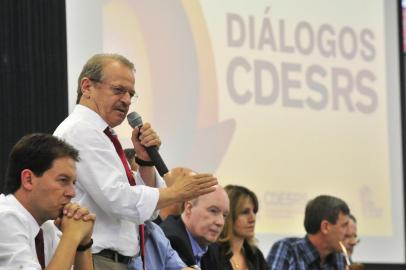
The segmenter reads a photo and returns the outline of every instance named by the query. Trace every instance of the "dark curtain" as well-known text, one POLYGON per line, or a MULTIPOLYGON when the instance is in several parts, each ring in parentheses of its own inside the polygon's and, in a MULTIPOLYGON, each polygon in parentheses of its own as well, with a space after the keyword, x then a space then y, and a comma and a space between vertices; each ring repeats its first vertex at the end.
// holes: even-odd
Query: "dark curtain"
POLYGON ((34 132, 52 133, 56 126, 68 115, 67 88, 67 58, 65 4, 65 0, 0 0, 0 90, 1 94, 0 103, 1 112, 0 117, 1 128, 0 137, 0 172, 1 178, 0 186, 2 190, 9 151, 17 140, 26 134, 34 132))

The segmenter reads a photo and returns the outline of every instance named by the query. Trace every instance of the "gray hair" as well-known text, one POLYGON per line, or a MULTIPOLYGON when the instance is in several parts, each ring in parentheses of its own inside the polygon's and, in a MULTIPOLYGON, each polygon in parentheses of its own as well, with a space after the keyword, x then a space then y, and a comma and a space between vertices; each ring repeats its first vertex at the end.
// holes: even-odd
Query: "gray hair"
POLYGON ((113 61, 117 61, 130 69, 135 72, 134 64, 125 57, 121 55, 117 54, 96 54, 90 58, 83 67, 83 68, 78 79, 77 96, 76 104, 79 104, 82 94, 81 85, 81 81, 85 76, 97 82, 101 82, 103 78, 103 69, 106 63, 113 61))

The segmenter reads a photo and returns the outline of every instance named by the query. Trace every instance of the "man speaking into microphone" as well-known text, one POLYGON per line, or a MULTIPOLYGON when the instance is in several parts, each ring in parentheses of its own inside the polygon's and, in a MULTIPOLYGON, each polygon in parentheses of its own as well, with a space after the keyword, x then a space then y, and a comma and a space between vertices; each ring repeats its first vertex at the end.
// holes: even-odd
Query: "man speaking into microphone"
POLYGON ((137 157, 137 162, 140 166, 136 175, 130 170, 122 148, 113 129, 125 120, 130 105, 138 96, 134 88, 135 81, 134 74, 135 70, 132 62, 119 54, 97 54, 90 58, 84 66, 78 79, 77 104, 71 114, 59 125, 53 134, 64 139, 79 150, 81 160, 77 164, 77 193, 73 200, 78 202, 96 214, 98 218, 95 224, 93 236, 94 242, 92 249, 95 270, 114 269, 127 269, 127 265, 132 257, 144 255, 143 244, 143 230, 142 223, 158 215, 157 210, 170 204, 190 199, 213 191, 218 180, 210 174, 188 175, 174 172, 176 179, 174 186, 166 188, 165 183, 161 177, 157 174, 146 148, 154 146, 158 149, 161 144, 160 138, 148 122, 133 128, 131 138, 137 157))

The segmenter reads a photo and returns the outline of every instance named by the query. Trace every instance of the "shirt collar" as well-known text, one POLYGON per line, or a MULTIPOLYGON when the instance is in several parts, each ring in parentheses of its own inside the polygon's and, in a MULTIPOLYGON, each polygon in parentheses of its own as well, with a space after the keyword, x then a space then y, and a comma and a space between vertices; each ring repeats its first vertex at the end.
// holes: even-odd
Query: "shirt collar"
MULTIPOLYGON (((314 246, 309 239, 307 235, 306 236, 303 241, 303 245, 306 252, 306 256, 304 256, 304 259, 308 265, 315 262, 320 263, 320 255, 318 251, 314 246)), ((335 265, 336 263, 336 258, 335 253, 331 253, 326 257, 325 264, 330 265, 335 265)))
POLYGON ((4 198, 10 206, 17 210, 18 212, 26 217, 28 222, 29 233, 35 237, 38 234, 40 227, 37 222, 31 214, 16 198, 13 194, 10 194, 6 196, 5 197, 2 193, 1 195, 3 198, 0 197, 2 199, 4 198))
POLYGON ((203 256, 207 251, 208 250, 208 246, 202 247, 199 244, 189 231, 190 230, 186 229, 188 236, 189 239, 191 243, 193 254, 196 260, 196 262, 200 267, 200 261, 203 256))
POLYGON ((79 115, 88 122, 95 126, 98 130, 103 131, 108 127, 109 127, 107 123, 99 114, 84 105, 78 104, 74 107, 73 113, 81 114, 79 115))
POLYGON ((304 248, 306 252, 306 256, 304 256, 304 260, 305 260, 307 264, 309 264, 318 260, 319 262, 320 260, 320 254, 310 241, 307 235, 304 239, 303 244, 304 248))

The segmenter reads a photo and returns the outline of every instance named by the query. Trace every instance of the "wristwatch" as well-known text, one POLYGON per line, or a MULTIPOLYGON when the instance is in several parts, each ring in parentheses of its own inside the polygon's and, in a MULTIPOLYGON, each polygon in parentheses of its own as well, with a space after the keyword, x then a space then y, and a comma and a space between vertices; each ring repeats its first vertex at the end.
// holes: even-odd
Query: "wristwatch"
POLYGON ((91 238, 89 242, 90 243, 88 243, 84 245, 78 245, 77 250, 78 252, 82 252, 85 251, 90 248, 93 244, 93 239, 91 238))

